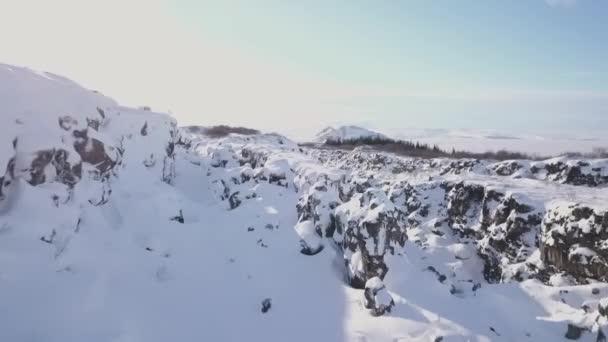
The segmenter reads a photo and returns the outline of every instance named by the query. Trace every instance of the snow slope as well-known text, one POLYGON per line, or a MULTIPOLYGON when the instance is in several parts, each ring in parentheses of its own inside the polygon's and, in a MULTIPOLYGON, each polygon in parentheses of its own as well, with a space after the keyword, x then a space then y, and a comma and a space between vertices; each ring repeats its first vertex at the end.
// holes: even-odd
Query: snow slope
POLYGON ((324 143, 328 141, 340 141, 356 139, 361 138, 385 138, 387 137, 383 134, 366 129, 361 127, 353 126, 342 126, 337 128, 329 127, 324 129, 315 135, 314 141, 317 142, 324 143))
POLYGON ((231 135, 216 139, 177 129, 176 121, 166 114, 121 107, 112 100, 55 75, 4 65, 0 67, 0 109, 3 121, 0 159, 6 167, 0 186, 0 341, 494 341, 561 341, 568 331, 586 341, 595 341, 600 329, 607 331, 602 300, 608 297, 604 268, 608 197, 604 181, 607 161, 552 160, 537 164, 527 161, 497 164, 484 161, 438 159, 425 161, 369 152, 305 149, 279 134, 231 135))

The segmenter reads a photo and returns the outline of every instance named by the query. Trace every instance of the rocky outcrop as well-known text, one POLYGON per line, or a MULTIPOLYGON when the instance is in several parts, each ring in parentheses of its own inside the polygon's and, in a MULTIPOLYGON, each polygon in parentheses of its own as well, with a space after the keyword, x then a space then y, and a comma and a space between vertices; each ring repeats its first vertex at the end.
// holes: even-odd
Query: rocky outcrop
POLYGON ((343 253, 348 272, 348 280, 351 286, 363 289, 368 280, 375 277, 384 278, 389 269, 384 259, 385 254, 393 254, 404 245, 407 239, 406 228, 406 214, 392 203, 385 192, 369 185, 373 180, 363 181, 356 178, 343 178, 332 180, 327 176, 320 178, 300 199, 297 207, 299 220, 296 230, 302 239, 305 252, 317 251, 323 243, 321 238, 326 238, 337 246, 343 253))
POLYGON ((535 175, 539 174, 550 180, 573 185, 598 186, 608 184, 608 162, 599 160, 597 161, 568 161, 560 159, 537 163, 532 166, 530 171, 535 175))
POLYGON ((574 277, 580 282, 585 283, 587 278, 603 281, 608 281, 608 212, 599 212, 590 207, 578 204, 561 203, 548 210, 543 219, 543 227, 540 242, 540 249, 543 262, 555 269, 566 272, 574 277))
MULTIPOLYGON (((425 249, 432 235, 444 237, 447 231, 457 243, 474 244, 478 257, 482 260, 484 280, 493 283, 534 278, 549 282, 550 275, 576 268, 587 276, 597 278, 602 272, 604 264, 602 251, 596 246, 589 249, 598 255, 591 259, 578 255, 586 251, 581 241, 571 241, 565 246, 552 247, 544 244, 541 251, 541 231, 548 229, 549 220, 542 218, 546 216, 546 203, 529 197, 525 188, 509 190, 508 185, 501 189, 486 182, 441 180, 487 173, 502 177, 539 179, 548 182, 590 187, 601 186, 604 160, 597 160, 586 163, 563 161, 538 162, 511 161, 492 164, 477 160, 460 160, 454 161, 402 158, 359 148, 351 152, 324 150, 314 150, 311 154, 327 165, 357 172, 357 177, 345 178, 338 182, 323 182, 301 198, 298 208, 300 223, 311 219, 313 230, 321 237, 338 233, 338 242, 344 251, 351 277, 351 284, 361 287, 365 281, 375 276, 384 277, 390 266, 367 248, 359 248, 356 244, 371 237, 359 232, 368 232, 369 223, 358 219, 344 219, 341 208, 348 208, 351 212, 356 208, 368 213, 374 210, 366 204, 364 194, 385 194, 394 208, 378 216, 379 230, 388 235, 398 232, 415 236, 415 242, 425 249), (390 177, 399 178, 401 176, 418 178, 414 185, 407 181, 392 181, 390 177), (361 265, 358 269, 350 262, 352 252, 361 265), (350 200, 354 196, 361 199, 357 206, 350 200), (384 175, 382 181, 374 179, 377 173, 384 175), (319 195, 335 188, 331 196, 319 195), (329 210, 329 201, 323 199, 331 197, 334 202, 329 210), (539 171, 542 165, 546 172, 539 171), (569 251, 575 245, 573 254, 569 251)), ((605 242, 606 237, 598 235, 588 238, 605 242)), ((393 236, 394 245, 400 246, 401 240, 393 236)), ((364 246, 376 246, 373 239, 364 246)), ((603 218, 595 217, 594 222, 602 222, 603 218)))
POLYGON ((370 312, 374 316, 381 316, 387 313, 390 313, 395 304, 393 299, 386 289, 382 281, 379 277, 374 277, 366 281, 364 293, 364 305, 370 312))
POLYGON ((506 161, 488 165, 487 170, 492 174, 517 178, 528 178, 542 180, 552 182, 577 186, 598 187, 608 185, 608 160, 604 159, 580 160, 569 160, 562 157, 543 161, 532 162, 523 160, 511 161, 506 161))
POLYGON ((56 182, 67 185, 70 189, 83 178, 83 164, 91 165, 87 169, 89 174, 95 179, 99 180, 107 177, 109 173, 120 161, 120 155, 115 148, 104 143, 98 139, 91 136, 89 127, 78 129, 79 121, 69 116, 59 117, 59 127, 67 133, 62 139, 65 143, 63 148, 36 149, 26 146, 22 147, 17 137, 13 143, 14 156, 10 159, 3 177, 3 181, 0 185, 0 193, 5 194, 3 190, 10 186, 14 179, 22 179, 34 186, 50 182, 56 182))
POLYGON ((487 281, 494 283, 513 279, 519 281, 535 276, 535 270, 531 270, 526 263, 537 247, 537 239, 541 222, 542 211, 526 203, 524 199, 489 191, 484 205, 483 226, 483 235, 479 242, 478 248, 480 256, 484 259, 484 276, 487 281), (494 210, 488 208, 495 204, 494 210))
POLYGON ((403 248, 407 239, 406 228, 407 223, 405 213, 394 206, 383 191, 373 188, 355 196, 349 201, 337 207, 335 223, 336 231, 342 234, 341 246, 345 252, 346 261, 351 271, 349 275, 351 286, 362 289, 366 281, 374 277, 383 279, 388 271, 388 267, 384 259, 385 254, 395 254, 396 250, 403 248))
POLYGON ((448 225, 453 229, 464 235, 474 235, 480 223, 479 221, 483 202, 486 194, 483 186, 475 184, 465 184, 463 181, 455 184, 449 183, 442 184, 446 192, 445 199, 447 206, 448 225))
MULTIPOLYGON (((163 157, 162 180, 166 183, 171 185, 176 177, 175 162, 175 148, 176 144, 179 139, 177 127, 177 123, 174 121, 172 121, 168 130, 169 134, 169 138, 165 145, 165 155, 163 157)), ((147 128, 147 121, 145 126, 147 128)))
POLYGON ((541 225, 542 210, 537 208, 524 196, 517 196, 499 191, 481 184, 463 182, 455 183, 448 182, 441 185, 445 192, 446 221, 449 228, 461 237, 472 239, 477 246, 477 251, 484 263, 483 272, 484 277, 488 282, 495 283, 512 279, 521 280, 533 276, 526 267, 514 271, 508 266, 525 262, 532 254, 536 247, 536 239, 541 225))

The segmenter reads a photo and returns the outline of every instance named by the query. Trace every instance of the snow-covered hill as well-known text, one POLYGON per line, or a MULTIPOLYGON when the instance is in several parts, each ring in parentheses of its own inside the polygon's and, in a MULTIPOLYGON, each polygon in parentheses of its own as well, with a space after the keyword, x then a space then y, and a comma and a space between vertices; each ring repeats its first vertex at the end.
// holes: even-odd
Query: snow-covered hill
POLYGON ((608 160, 494 161, 403 158, 358 148, 351 152, 331 149, 304 148, 278 134, 231 134, 218 138, 178 128, 175 120, 165 114, 122 107, 112 100, 55 75, 4 65, 0 66, 1 161, 6 167, 0 186, 0 341, 525 341, 558 341, 570 338, 594 342, 607 330, 608 300, 608 160))
POLYGON ((337 128, 328 127, 316 134, 314 140, 315 142, 324 143, 328 141, 343 141, 356 139, 363 138, 388 138, 383 134, 360 127, 356 126, 342 126, 337 128))

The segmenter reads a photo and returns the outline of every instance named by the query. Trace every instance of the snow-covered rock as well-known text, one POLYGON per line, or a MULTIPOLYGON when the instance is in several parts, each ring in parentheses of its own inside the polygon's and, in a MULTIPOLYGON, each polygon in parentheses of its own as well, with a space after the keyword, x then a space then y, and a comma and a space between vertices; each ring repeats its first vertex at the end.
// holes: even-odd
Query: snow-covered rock
POLYGON ((500 162, 487 167, 490 172, 501 176, 509 176, 515 178, 530 178, 558 182, 563 184, 580 185, 595 187, 608 185, 608 160, 604 159, 586 160, 569 160, 564 157, 561 157, 548 160, 533 162, 520 160, 500 162))
POLYGON ((393 299, 386 289, 382 281, 379 277, 373 277, 368 280, 365 285, 364 296, 364 304, 366 308, 370 310, 373 316, 380 316, 390 312, 395 305, 395 303, 393 299))
MULTIPOLYGON (((0 64, 0 161, 2 166, 0 192, 0 340, 91 341, 223 341, 236 340, 291 341, 386 341, 471 340, 486 341, 565 340, 565 333, 592 341, 606 331, 606 262, 608 194, 605 187, 606 166, 603 160, 496 161, 406 158, 359 148, 352 151, 302 147, 282 135, 251 132, 211 136, 198 129, 180 129, 170 115, 125 107, 60 76, 0 64)), ((356 130, 348 130, 339 137, 352 138, 356 130)))
POLYGON ((314 142, 325 143, 329 141, 339 142, 344 141, 353 140, 361 138, 381 138, 385 139, 388 138, 386 135, 366 129, 361 127, 355 126, 341 126, 337 128, 332 127, 328 127, 324 129, 315 135, 314 142))
POLYGON ((586 282, 586 279, 594 279, 604 281, 608 281, 608 211, 594 208, 590 206, 569 202, 557 202, 546 212, 543 223, 543 229, 540 241, 541 254, 544 261, 549 265, 567 273, 582 282, 586 282))

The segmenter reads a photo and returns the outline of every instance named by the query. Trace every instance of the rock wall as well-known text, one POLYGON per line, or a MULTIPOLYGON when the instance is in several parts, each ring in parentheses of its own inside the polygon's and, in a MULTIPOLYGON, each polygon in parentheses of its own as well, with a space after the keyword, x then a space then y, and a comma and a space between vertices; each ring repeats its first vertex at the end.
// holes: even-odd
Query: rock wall
POLYGON ((608 281, 608 211, 601 212, 587 206, 579 204, 560 203, 546 212, 543 221, 540 249, 543 261, 554 269, 565 272, 575 278, 578 282, 586 283, 588 279, 603 281, 608 281))

